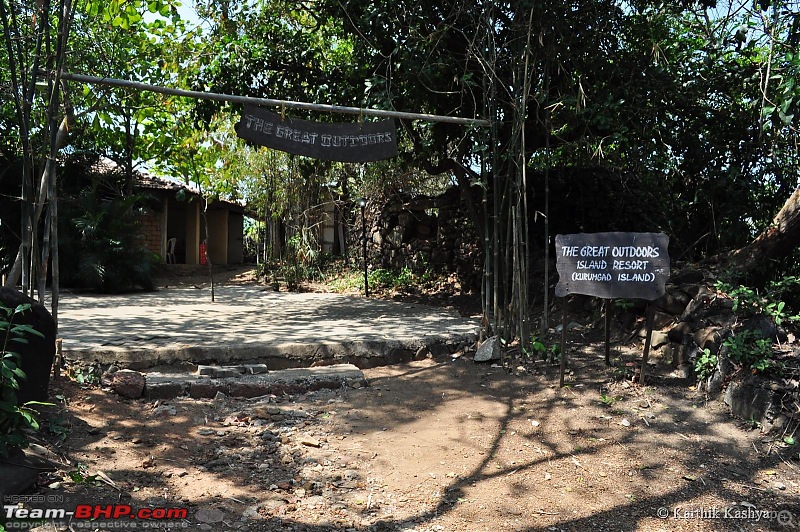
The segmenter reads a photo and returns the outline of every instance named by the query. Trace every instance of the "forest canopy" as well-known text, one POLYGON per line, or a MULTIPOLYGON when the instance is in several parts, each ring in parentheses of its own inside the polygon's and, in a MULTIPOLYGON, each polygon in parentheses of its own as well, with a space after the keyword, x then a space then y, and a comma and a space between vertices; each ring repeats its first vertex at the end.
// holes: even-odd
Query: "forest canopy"
MULTIPOLYGON (((140 164, 201 185, 209 194, 245 200, 263 214, 280 215, 310 190, 332 184, 351 197, 396 191, 423 192, 456 186, 486 253, 486 274, 503 300, 511 300, 515 278, 524 276, 557 230, 659 230, 671 235, 672 256, 695 260, 743 247, 768 228, 800 183, 798 140, 800 9, 797 1, 663 2, 601 0, 488 2, 399 0, 290 2, 281 0, 197 0, 194 17, 181 19, 178 1, 0 0, 4 45, 0 58, 0 192, 4 200, 0 268, 9 270, 19 254, 29 269, 44 257, 31 258, 33 234, 45 240, 43 206, 70 178, 46 162, 92 153, 116 160, 129 174, 140 164), (489 128, 400 119, 400 156, 392 161, 368 165, 342 165, 263 154, 232 136, 230 128, 241 107, 210 100, 192 100, 135 90, 78 84, 59 78, 65 72, 141 81, 157 85, 226 94, 487 119, 489 128), (585 182, 572 176, 589 174, 591 180, 613 181, 607 196, 593 201, 620 206, 617 219, 602 214, 572 223, 554 210, 573 212, 585 182)), ((796 270, 797 253, 777 253, 773 262, 761 262, 774 276, 796 270)), ((276 112, 321 121, 343 120, 329 114, 280 109, 276 112)))

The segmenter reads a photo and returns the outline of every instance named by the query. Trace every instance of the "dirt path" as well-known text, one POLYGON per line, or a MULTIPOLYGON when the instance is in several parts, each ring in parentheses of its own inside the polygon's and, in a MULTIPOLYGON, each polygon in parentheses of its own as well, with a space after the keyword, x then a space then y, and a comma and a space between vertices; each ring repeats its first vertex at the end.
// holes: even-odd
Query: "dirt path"
POLYGON ((61 450, 88 475, 103 471, 111 482, 76 482, 76 466, 42 480, 41 494, 64 494, 77 504, 124 503, 136 507, 188 508, 188 518, 179 524, 202 530, 412 530, 416 531, 595 530, 794 530, 800 522, 800 478, 797 449, 783 446, 733 420, 721 402, 708 403, 680 382, 658 377, 645 389, 612 379, 597 346, 590 346, 573 359, 574 377, 567 388, 558 389, 556 367, 538 364, 514 375, 501 368, 475 364, 467 355, 366 370, 369 388, 325 390, 298 396, 206 400, 126 401, 98 388, 84 389, 62 381, 57 392, 67 400, 63 420, 70 433, 61 450))

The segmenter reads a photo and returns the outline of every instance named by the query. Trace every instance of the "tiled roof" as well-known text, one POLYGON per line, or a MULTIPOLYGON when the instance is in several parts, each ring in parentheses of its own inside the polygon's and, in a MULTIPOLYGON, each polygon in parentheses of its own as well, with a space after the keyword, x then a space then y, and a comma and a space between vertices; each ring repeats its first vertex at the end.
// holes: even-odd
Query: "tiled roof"
POLYGON ((176 191, 183 189, 194 194, 198 194, 198 192, 185 185, 143 172, 137 171, 136 174, 136 183, 138 187, 147 189, 168 190, 176 191))
MULTIPOLYGON (((165 178, 153 175, 145 171, 139 170, 134 170, 133 173, 137 187, 147 189, 164 190, 173 191, 184 190, 192 194, 199 195, 199 191, 185 184, 165 178)), ((101 172, 120 172, 124 170, 113 160, 102 156, 93 166, 96 171, 101 172)))
MULTIPOLYGON (((175 192, 182 190, 189 194, 200 197, 201 195, 199 190, 188 185, 162 177, 156 176, 144 171, 138 170, 133 170, 137 188, 149 190, 176 191, 175 192)), ((122 170, 116 162, 107 158, 103 157, 96 163, 95 167, 98 171, 111 172, 122 170)), ((225 200, 218 200, 219 203, 227 205, 239 211, 247 208, 243 205, 238 203, 225 200)))

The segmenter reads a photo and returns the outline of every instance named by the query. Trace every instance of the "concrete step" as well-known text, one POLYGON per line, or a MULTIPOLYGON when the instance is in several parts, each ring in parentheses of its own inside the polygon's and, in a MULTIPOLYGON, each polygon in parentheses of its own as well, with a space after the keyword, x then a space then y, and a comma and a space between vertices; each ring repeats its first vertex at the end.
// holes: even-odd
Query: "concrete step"
MULTIPOLYGON (((248 365, 223 367, 203 366, 199 368, 204 374, 197 373, 193 374, 150 372, 144 374, 145 379, 144 396, 151 399, 169 399, 182 396, 188 396, 194 398, 213 398, 221 393, 227 396, 249 398, 267 395, 295 394, 322 389, 334 389, 344 387, 360 388, 368 384, 362 371, 353 364, 338 364, 334 365, 306 368, 293 368, 252 374, 248 365)), ((253 365, 260 371, 262 365, 253 365)))

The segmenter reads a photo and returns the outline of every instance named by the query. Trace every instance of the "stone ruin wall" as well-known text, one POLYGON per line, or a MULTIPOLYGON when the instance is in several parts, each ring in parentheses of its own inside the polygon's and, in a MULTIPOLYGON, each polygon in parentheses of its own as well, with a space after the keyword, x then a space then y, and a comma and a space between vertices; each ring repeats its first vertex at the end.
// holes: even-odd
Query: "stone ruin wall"
POLYGON ((479 291, 483 257, 479 244, 479 239, 472 222, 461 209, 459 194, 455 188, 451 188, 440 196, 413 196, 406 194, 397 194, 389 197, 380 210, 372 215, 367 237, 370 247, 370 255, 378 257, 375 265, 384 268, 397 270, 407 267, 418 274, 430 270, 440 273, 452 273, 457 275, 463 291, 479 291))

